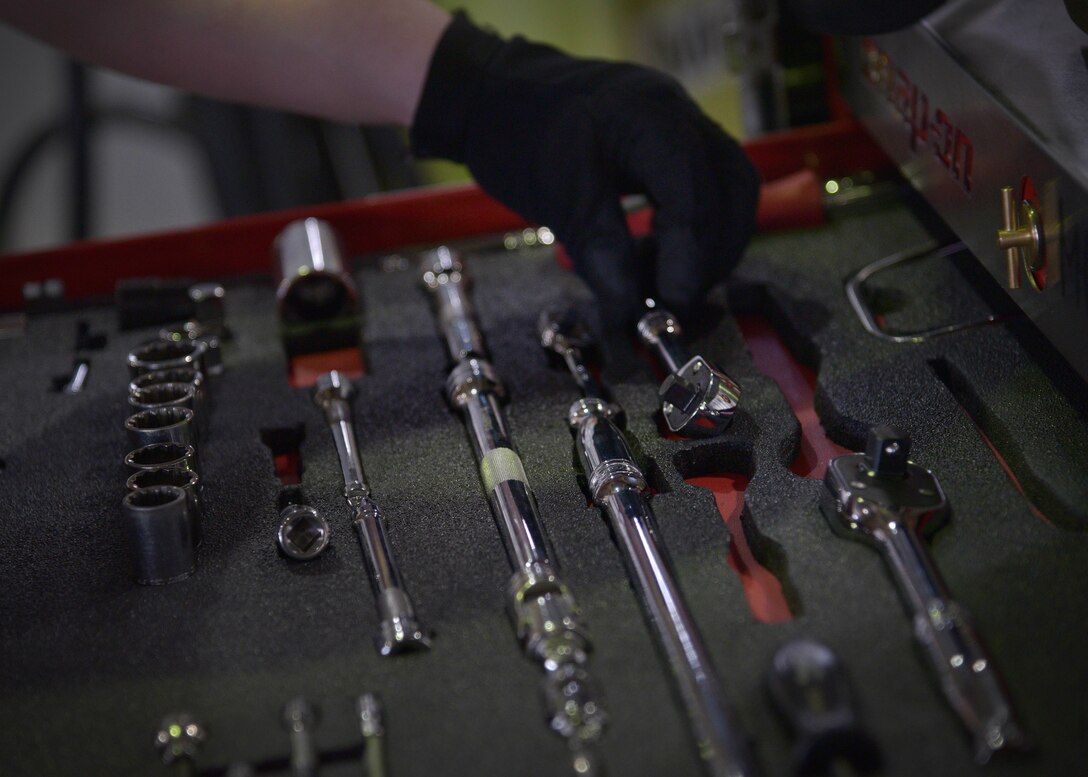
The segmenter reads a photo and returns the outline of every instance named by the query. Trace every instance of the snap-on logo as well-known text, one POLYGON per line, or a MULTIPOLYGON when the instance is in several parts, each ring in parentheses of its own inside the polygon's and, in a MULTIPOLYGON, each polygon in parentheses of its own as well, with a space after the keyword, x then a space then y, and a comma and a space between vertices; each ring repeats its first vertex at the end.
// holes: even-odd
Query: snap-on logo
POLYGON ((945 111, 934 106, 931 111, 929 98, 902 68, 896 66, 889 56, 869 38, 862 41, 864 55, 862 66, 864 76, 873 87, 886 98, 907 126, 910 149, 915 152, 928 145, 943 165, 967 193, 972 187, 973 148, 970 139, 959 127, 955 126, 945 111))

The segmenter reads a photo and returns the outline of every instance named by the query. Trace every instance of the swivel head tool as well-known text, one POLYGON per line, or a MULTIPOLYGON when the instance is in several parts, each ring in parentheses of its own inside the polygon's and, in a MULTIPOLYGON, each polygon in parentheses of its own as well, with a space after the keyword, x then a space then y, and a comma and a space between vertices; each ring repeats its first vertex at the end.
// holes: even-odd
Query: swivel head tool
POLYGON ((841 456, 831 461, 824 481, 837 503, 837 514, 826 515, 834 531, 867 541, 882 552, 913 624, 913 633, 938 678, 942 692, 972 736, 976 762, 984 765, 999 749, 1025 749, 1031 745, 1019 724, 994 664, 974 630, 973 621, 967 609, 954 600, 928 554, 919 532, 927 523, 946 514, 946 498, 934 474, 908 460, 910 438, 889 426, 871 428, 865 453, 841 456))
POLYGON ((665 311, 658 309, 646 313, 638 322, 638 331, 642 340, 655 354, 669 373, 658 390, 662 411, 669 430, 690 437, 711 437, 719 435, 730 425, 740 398, 740 387, 723 371, 699 354, 687 359, 679 341, 681 329, 674 316, 665 311))
POLYGON ((900 524, 911 531, 915 531, 931 521, 943 517, 947 503, 944 493, 936 477, 928 470, 908 460, 911 442, 908 435, 888 425, 878 425, 870 429, 865 452, 837 457, 830 462, 824 483, 836 500, 838 519, 831 521, 836 530, 854 534, 868 535, 884 530, 889 515, 900 524))

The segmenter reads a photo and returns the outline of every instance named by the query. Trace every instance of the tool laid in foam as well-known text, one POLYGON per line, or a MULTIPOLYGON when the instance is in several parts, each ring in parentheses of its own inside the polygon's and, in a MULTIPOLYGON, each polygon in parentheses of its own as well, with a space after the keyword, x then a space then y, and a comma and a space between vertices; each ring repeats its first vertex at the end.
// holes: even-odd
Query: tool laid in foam
POLYGON ((669 373, 660 386, 659 396, 665 421, 672 432, 691 437, 707 437, 719 435, 730 425, 740 398, 740 387, 724 372, 699 354, 688 358, 680 342, 681 328, 675 317, 666 311, 656 308, 643 315, 636 326, 640 337, 669 373))
POLYGON ((344 483, 343 494, 355 516, 353 522, 366 562, 380 617, 380 628, 376 640, 379 652, 386 656, 410 650, 429 647, 430 636, 417 619, 412 601, 403 585, 388 542, 382 516, 366 481, 354 428, 350 403, 355 393, 352 384, 337 372, 333 371, 319 377, 313 388, 313 400, 322 410, 336 446, 344 483))
POLYGON ((923 528, 931 529, 946 516, 947 500, 937 479, 930 471, 909 461, 910 437, 886 425, 871 428, 865 452, 837 457, 831 461, 824 481, 835 500, 836 511, 824 510, 835 532, 873 544, 882 552, 913 622, 915 636, 936 673, 946 699, 973 736, 976 761, 985 764, 995 752, 1008 748, 1022 749, 1027 743, 994 666, 975 633, 969 613, 953 600, 928 555, 920 535, 923 528))
POLYGON ((569 408, 568 419, 591 499, 607 515, 614 539, 623 554, 629 579, 640 599, 650 625, 671 670, 693 730, 701 758, 708 773, 714 777, 742 777, 759 773, 744 737, 727 702, 693 618, 669 564, 647 496, 648 484, 614 418, 622 416, 622 408, 600 396, 610 392, 595 378, 581 354, 593 344, 587 332, 570 313, 545 310, 537 323, 542 347, 560 353, 583 396, 569 408))
POLYGON ((462 414, 478 462, 481 480, 513 572, 507 586, 507 601, 524 654, 541 664, 545 672, 543 688, 551 729, 565 738, 573 754, 572 766, 580 776, 598 772, 592 746, 600 737, 607 717, 591 685, 587 669, 590 641, 573 596, 558 574, 521 459, 515 449, 501 404, 506 398, 506 390, 490 361, 467 295, 467 282, 457 254, 445 246, 422 255, 423 282, 434 298, 436 318, 454 366, 446 382, 448 402, 462 414))

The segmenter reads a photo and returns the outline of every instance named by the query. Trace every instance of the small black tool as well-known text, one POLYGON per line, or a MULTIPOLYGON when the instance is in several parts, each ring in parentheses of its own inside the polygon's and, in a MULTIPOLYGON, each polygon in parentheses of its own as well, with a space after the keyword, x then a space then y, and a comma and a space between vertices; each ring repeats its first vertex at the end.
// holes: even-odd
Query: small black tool
POLYGON ((872 774, 881 767, 881 756, 876 744, 860 724, 848 680, 841 662, 827 645, 808 639, 798 639, 785 644, 776 652, 767 679, 767 687, 775 707, 786 721, 796 740, 793 756, 795 774, 803 776, 830 775, 837 777, 859 774, 872 774))

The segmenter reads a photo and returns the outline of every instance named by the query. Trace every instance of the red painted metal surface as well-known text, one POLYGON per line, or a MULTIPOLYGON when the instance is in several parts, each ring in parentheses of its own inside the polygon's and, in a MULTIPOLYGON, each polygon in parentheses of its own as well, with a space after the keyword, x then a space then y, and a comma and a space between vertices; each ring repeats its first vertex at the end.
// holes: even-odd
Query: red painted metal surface
MULTIPOLYGON (((376 195, 355 200, 224 220, 204 227, 111 240, 90 240, 45 250, 0 256, 0 310, 21 309, 23 285, 57 278, 63 282, 67 300, 102 299, 111 297, 117 279, 144 276, 224 280, 233 276, 269 272, 273 239, 288 222, 309 215, 327 220, 337 229, 349 254, 360 255, 523 228, 524 220, 470 184, 376 195)), ((843 175, 862 169, 885 170, 891 165, 854 120, 839 120, 832 123, 771 134, 744 145, 766 181, 775 181, 807 168, 820 177, 843 175)))

